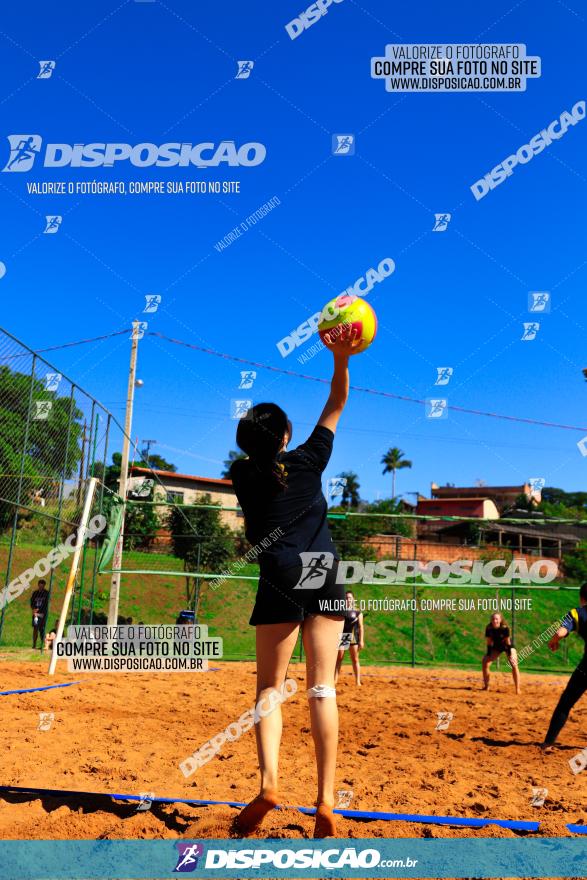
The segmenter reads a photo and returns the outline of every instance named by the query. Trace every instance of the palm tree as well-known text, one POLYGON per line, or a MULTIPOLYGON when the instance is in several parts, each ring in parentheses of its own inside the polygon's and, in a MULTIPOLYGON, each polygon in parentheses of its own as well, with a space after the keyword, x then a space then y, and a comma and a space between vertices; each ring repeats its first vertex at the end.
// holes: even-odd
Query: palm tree
POLYGON ((229 450, 228 458, 224 461, 224 468, 221 474, 221 478, 226 479, 230 479, 230 467, 233 462, 237 460, 243 459, 247 457, 244 453, 233 450, 229 450))
POLYGON ((396 447, 391 447, 384 455, 380 461, 384 465, 383 474, 391 472, 392 474, 392 498, 395 498, 395 481, 396 471, 402 469, 412 467, 412 462, 404 458, 404 454, 403 451, 396 447))
POLYGON ((355 472, 347 471, 345 472, 341 472, 338 476, 346 481, 343 485, 341 501, 342 506, 357 507, 360 501, 360 497, 359 492, 360 488, 358 476, 355 472))

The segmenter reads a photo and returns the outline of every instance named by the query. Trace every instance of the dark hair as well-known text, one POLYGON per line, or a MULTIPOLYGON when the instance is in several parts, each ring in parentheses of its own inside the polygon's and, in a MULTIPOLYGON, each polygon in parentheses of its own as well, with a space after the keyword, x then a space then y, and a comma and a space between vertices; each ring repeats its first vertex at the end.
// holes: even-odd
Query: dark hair
POLYGON ((276 493, 284 491, 287 485, 287 474, 283 465, 277 459, 282 446, 285 433, 292 435, 292 426, 285 412, 275 403, 261 403, 252 407, 239 422, 236 435, 237 445, 246 453, 253 464, 262 475, 268 488, 276 493))
POLYGON ((46 580, 42 578, 43 579, 39 579, 38 584, 39 586, 44 585, 46 585, 46 580))
POLYGON ((580 598, 586 601, 587 603, 587 582, 585 582, 581 585, 580 590, 580 598))

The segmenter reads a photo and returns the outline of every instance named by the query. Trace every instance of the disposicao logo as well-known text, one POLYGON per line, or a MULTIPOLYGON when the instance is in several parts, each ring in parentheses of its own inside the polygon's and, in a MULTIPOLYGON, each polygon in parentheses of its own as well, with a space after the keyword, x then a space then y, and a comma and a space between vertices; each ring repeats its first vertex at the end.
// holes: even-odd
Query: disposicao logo
MULTIPOLYGON (((266 146, 257 142, 248 142, 238 146, 232 140, 225 140, 216 144, 211 142, 193 143, 167 143, 160 145, 149 143, 133 145, 121 143, 58 144, 50 143, 45 146, 42 166, 55 168, 72 167, 94 168, 99 167, 113 167, 116 162, 129 161, 134 167, 186 167, 193 165, 199 168, 216 167, 220 165, 251 167, 260 165, 266 157, 266 146)), ((41 135, 7 135, 10 147, 10 155, 3 171, 16 172, 29 171, 41 151, 42 141, 41 135)))

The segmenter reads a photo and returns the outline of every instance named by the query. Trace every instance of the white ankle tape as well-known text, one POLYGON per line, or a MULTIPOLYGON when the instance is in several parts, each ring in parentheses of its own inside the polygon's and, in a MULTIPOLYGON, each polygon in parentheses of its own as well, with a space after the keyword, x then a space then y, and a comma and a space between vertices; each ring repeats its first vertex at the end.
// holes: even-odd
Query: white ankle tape
POLYGON ((308 699, 317 698, 321 699, 322 698, 336 697, 336 689, 326 685, 316 685, 311 688, 307 690, 307 695, 308 699))

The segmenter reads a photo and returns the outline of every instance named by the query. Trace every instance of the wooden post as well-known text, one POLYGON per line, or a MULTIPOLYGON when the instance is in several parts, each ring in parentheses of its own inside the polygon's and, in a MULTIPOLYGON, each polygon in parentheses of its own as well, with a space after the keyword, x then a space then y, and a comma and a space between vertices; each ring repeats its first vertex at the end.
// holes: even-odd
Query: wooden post
POLYGON ((124 505, 120 532, 113 555, 112 567, 115 571, 111 579, 108 614, 108 626, 116 626, 118 622, 119 599, 121 574, 116 570, 122 568, 125 516, 127 497, 128 472, 130 452, 130 441, 136 377, 136 368, 139 333, 139 322, 133 321, 133 329, 128 382, 124 432, 122 447, 121 468, 118 493, 124 505))
POLYGON ((58 625, 55 639, 53 643, 48 675, 54 675, 57 658, 57 646, 63 635, 69 605, 73 591, 81 553, 86 537, 86 531, 98 478, 92 477, 89 481, 80 523, 76 538, 75 547, 58 625))

